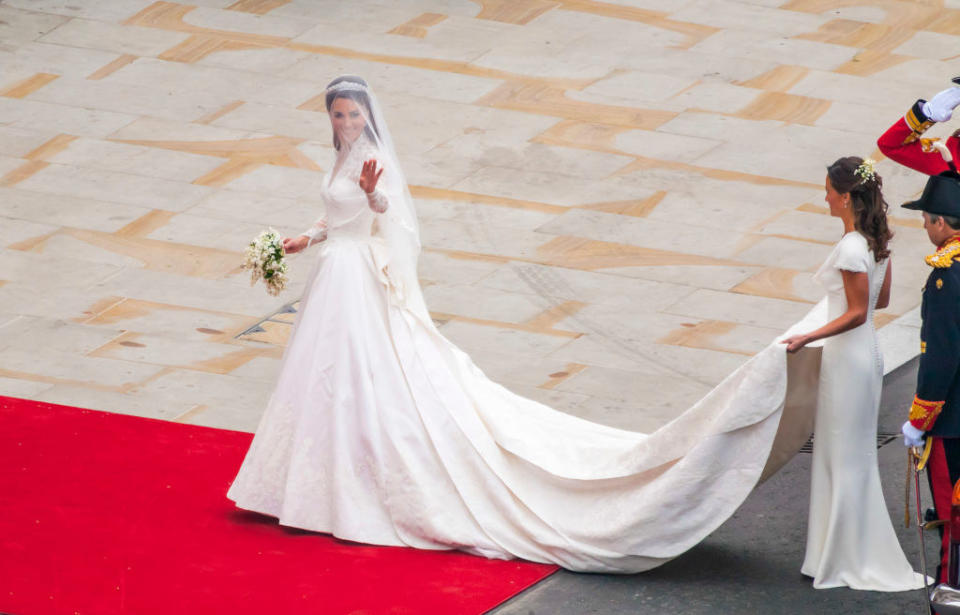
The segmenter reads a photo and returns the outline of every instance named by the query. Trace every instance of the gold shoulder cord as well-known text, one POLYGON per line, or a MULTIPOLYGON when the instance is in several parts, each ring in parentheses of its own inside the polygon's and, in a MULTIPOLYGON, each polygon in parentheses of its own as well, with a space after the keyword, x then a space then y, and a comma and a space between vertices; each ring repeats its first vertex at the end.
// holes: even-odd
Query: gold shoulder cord
POLYGON ((945 246, 934 253, 925 257, 925 262, 929 265, 935 268, 947 268, 951 267, 954 261, 960 257, 960 239, 954 238, 949 241, 945 246))

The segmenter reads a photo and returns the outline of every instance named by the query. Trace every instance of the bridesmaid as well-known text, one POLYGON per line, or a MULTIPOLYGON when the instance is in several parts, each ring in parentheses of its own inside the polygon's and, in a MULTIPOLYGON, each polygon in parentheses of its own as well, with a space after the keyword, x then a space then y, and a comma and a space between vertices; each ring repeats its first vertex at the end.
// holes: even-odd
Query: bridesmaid
POLYGON ((892 236, 886 220, 887 205, 882 194, 882 181, 869 160, 845 156, 828 167, 824 188, 831 215, 843 222, 844 235, 814 277, 826 289, 829 322, 821 328, 783 340, 791 353, 816 340, 824 339, 817 407, 806 554, 801 573, 813 578, 814 588, 848 587, 859 590, 900 591, 921 588, 924 579, 913 571, 897 540, 882 494, 877 461, 876 432, 883 377, 883 365, 872 320, 874 308, 885 308, 889 302, 891 279, 888 242, 892 236))

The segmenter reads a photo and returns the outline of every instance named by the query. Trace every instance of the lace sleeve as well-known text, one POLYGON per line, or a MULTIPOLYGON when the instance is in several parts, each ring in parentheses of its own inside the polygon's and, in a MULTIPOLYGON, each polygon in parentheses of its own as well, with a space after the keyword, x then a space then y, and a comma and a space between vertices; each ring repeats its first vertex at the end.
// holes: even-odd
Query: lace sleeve
POLYGON ((372 210, 378 213, 383 213, 389 208, 389 201, 385 193, 380 188, 376 188, 372 193, 367 193, 368 204, 372 210))
POLYGON ((309 238, 308 246, 326 240, 327 236, 327 223, 326 218, 320 218, 308 229, 301 234, 309 238))

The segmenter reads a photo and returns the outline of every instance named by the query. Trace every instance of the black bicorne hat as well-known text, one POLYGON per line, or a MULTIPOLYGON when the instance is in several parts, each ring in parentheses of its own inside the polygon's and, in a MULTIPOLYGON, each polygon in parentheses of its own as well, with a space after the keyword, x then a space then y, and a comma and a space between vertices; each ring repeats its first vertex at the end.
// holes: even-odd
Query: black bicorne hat
POLYGON ((960 174, 954 171, 947 171, 930 177, 927 182, 920 198, 914 201, 905 203, 901 206, 908 209, 924 211, 933 214, 950 216, 960 218, 960 174))

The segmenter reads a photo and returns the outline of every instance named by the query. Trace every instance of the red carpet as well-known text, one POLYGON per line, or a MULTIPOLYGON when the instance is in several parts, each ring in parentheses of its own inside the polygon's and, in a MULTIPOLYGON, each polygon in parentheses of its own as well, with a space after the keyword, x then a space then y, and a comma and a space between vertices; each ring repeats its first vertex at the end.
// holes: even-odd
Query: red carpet
POLYGON ((18 615, 59 614, 101 615, 278 614, 472 614, 484 612, 554 572, 556 567, 520 562, 494 561, 459 553, 357 545, 317 534, 282 528, 273 519, 237 510, 225 495, 251 439, 251 434, 171 423, 10 398, 0 397, 0 612, 18 615))

